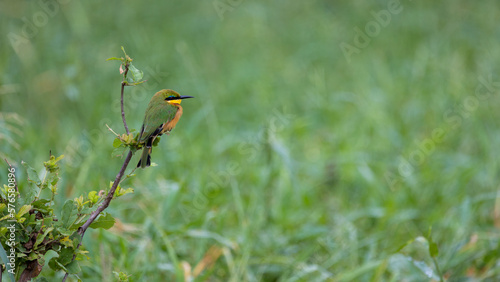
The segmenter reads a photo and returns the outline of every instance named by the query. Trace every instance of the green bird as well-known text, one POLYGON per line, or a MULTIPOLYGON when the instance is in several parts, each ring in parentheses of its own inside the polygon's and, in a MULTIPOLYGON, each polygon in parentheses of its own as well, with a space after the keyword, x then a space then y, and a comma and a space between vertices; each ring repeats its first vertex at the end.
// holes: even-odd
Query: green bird
POLYGON ((144 119, 139 138, 140 143, 145 143, 141 158, 137 166, 138 167, 144 168, 151 165, 151 157, 152 145, 155 139, 165 133, 169 133, 176 125, 183 113, 183 109, 180 105, 182 99, 195 98, 191 96, 182 96, 174 90, 169 89, 165 89, 158 92, 152 97, 146 110, 144 119))

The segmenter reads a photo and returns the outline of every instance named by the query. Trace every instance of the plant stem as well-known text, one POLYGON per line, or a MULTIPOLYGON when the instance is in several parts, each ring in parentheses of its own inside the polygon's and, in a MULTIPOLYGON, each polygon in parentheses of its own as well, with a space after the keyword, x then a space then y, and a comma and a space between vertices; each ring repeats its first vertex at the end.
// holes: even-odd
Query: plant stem
POLYGON ((123 175, 132 157, 132 151, 129 151, 129 152, 126 158, 122 167, 116 177, 115 180, 104 201, 90 216, 88 220, 79 228, 78 233, 82 235, 82 238, 85 232, 90 225, 97 217, 101 212, 109 206, 110 201, 111 201, 123 175))
MULTIPOLYGON (((88 228, 92 223, 100 214, 103 211, 108 207, 112 199, 117 188, 121 181, 127 167, 133 155, 132 149, 130 150, 121 168, 116 177, 114 182, 102 204, 98 206, 98 207, 95 211, 91 213, 87 221, 78 229, 78 233, 81 235, 81 239, 77 247, 77 249, 81 246, 83 241, 83 237, 85 233, 88 228)), ((128 84, 126 78, 129 68, 129 60, 132 61, 125 53, 126 57, 125 70, 123 74, 123 80, 121 84, 121 114, 124 125, 127 135, 130 134, 126 121, 125 117, 124 106, 124 89, 128 84)), ((62 281, 65 282, 69 274, 70 273, 66 273, 62 281)), ((74 261, 76 257, 76 252, 73 256, 72 261, 74 261)))
MULTIPOLYGON (((78 232, 81 236, 81 240, 77 248, 77 249, 81 246, 85 232, 91 224, 99 215, 103 211, 108 207, 112 199, 120 181, 123 176, 126 169, 133 155, 132 151, 129 152, 120 170, 115 179, 115 180, 104 201, 90 216, 88 220, 78 229, 78 232)), ((69 274, 67 272, 62 281, 65 282, 69 274)), ((76 253, 73 257, 73 261, 76 257, 76 253)))
POLYGON ((48 169, 46 169, 44 177, 42 181, 42 183, 40 187, 40 189, 37 196, 36 195, 36 199, 37 201, 40 197, 41 193, 43 189, 44 188, 42 188, 46 180, 46 176, 47 176, 49 172, 48 169))
POLYGON ((437 261, 435 257, 432 257, 433 262, 436 268, 436 270, 439 276, 440 282, 444 282, 442 273, 441 272, 437 261))
POLYGON ((126 121, 125 117, 124 106, 124 98, 123 100, 124 93, 124 89, 127 84, 126 78, 129 68, 129 63, 128 61, 125 65, 124 78, 121 84, 121 114, 124 125, 127 135, 130 134, 126 121))

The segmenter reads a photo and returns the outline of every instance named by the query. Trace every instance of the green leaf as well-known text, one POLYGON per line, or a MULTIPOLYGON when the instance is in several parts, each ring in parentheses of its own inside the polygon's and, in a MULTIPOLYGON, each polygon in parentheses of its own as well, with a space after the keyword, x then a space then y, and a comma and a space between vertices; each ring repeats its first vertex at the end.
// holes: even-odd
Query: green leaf
POLYGON ((57 262, 57 257, 53 257, 55 258, 50 259, 48 263, 49 266, 52 270, 57 271, 61 270, 62 269, 60 265, 61 264, 57 262))
POLYGON ((438 256, 439 252, 437 244, 434 242, 429 238, 429 253, 431 257, 434 257, 438 256))
POLYGON ((45 230, 45 231, 42 235, 42 236, 39 235, 36 240, 34 247, 36 249, 37 246, 41 243, 42 243, 45 238, 49 232, 50 232, 55 228, 51 227, 50 227, 45 230))
POLYGON ((81 269, 77 261, 75 260, 72 261, 72 262, 65 266, 69 274, 75 274, 81 272, 81 269))
POLYGON ((432 227, 433 226, 429 227, 428 235, 426 239, 427 239, 429 248, 429 252, 430 256, 434 258, 435 257, 437 256, 439 252, 437 244, 433 241, 432 236, 432 227))
POLYGON ((156 139, 154 140, 152 145, 155 147, 159 144, 161 137, 156 137, 158 138, 154 138, 156 139))
POLYGON ((43 219, 43 225, 48 226, 52 225, 53 221, 53 218, 51 217, 47 217, 43 219))
POLYGON ((50 173, 48 177, 48 178, 47 182, 51 184, 53 186, 57 185, 58 182, 60 178, 59 178, 57 173, 50 173))
POLYGON ((74 249, 77 250, 77 248, 81 240, 81 235, 76 232, 69 238, 72 240, 74 249))
POLYGON ((44 258, 44 268, 45 266, 50 260, 54 258, 58 258, 59 256, 59 254, 53 250, 49 250, 45 253, 44 258))
POLYGON ((48 202, 49 204, 50 200, 46 199, 40 199, 38 200, 31 203, 31 204, 34 208, 41 209, 45 209, 48 202))
MULTIPOLYGON (((24 226, 27 226, 35 222, 36 220, 36 216, 33 212, 33 214, 30 214, 26 216, 26 220, 24 222, 24 226)), ((23 217, 22 219, 24 219, 23 217)), ((36 222, 35 224, 37 224, 36 222)))
POLYGON ((40 190, 41 182, 35 169, 34 169, 26 163, 22 161, 22 163, 26 170, 27 174, 28 182, 36 185, 30 185, 24 188, 22 200, 26 203, 30 203, 34 201, 34 200, 37 196, 40 190))
POLYGON ((74 234, 76 232, 73 230, 69 230, 65 228, 61 228, 63 227, 57 229, 57 231, 63 236, 70 236, 74 234))
POLYGON ((26 169, 28 180, 28 181, 33 183, 38 186, 42 185, 41 184, 41 180, 39 178, 37 171, 26 163, 27 162, 22 162, 23 165, 26 169))
POLYGON ((52 173, 55 172, 57 172, 59 169, 59 165, 58 167, 57 162, 64 158, 64 155, 62 155, 57 158, 56 158, 52 155, 51 154, 49 161, 44 162, 44 165, 47 170, 52 173))
POLYGON ((143 77, 143 72, 138 69, 131 63, 129 65, 129 69, 132 75, 133 79, 134 82, 136 83, 141 81, 143 77))
POLYGON ((71 248, 65 248, 60 252, 59 257, 57 260, 59 262, 63 265, 65 266, 71 262, 72 261, 75 250, 71 248))
POLYGON ((1 258, 3 263, 5 263, 7 272, 6 270, 5 272, 10 278, 12 282, 16 282, 15 281, 14 275, 8 272, 11 269, 8 263, 9 261, 7 257, 7 254, 3 247, 3 244, 0 244, 0 258, 1 258))
POLYGON ((122 157, 125 152, 127 148, 125 147, 118 147, 120 148, 116 148, 112 151, 111 156, 113 158, 118 157, 122 157))
POLYGON ((31 261, 33 260, 37 260, 41 258, 41 255, 39 253, 35 252, 32 252, 29 254, 30 255, 26 257, 26 259, 31 261))
POLYGON ((127 85, 129 86, 134 86, 139 85, 146 82, 145 80, 137 82, 132 82, 127 85))
POLYGON ((119 185, 115 191, 115 193, 114 197, 118 197, 122 196, 126 194, 133 193, 134 191, 134 189, 132 188, 123 189, 119 185))
MULTIPOLYGON (((58 267, 66 272, 67 272, 67 270, 64 265, 59 262, 59 261, 56 260, 54 261, 55 263, 58 267)), ((49 263, 50 265, 50 262, 49 263)))
POLYGON ((122 141, 117 137, 118 138, 115 138, 113 142, 113 146, 114 148, 118 148, 122 145, 122 141))
POLYGON ((104 214, 106 215, 100 215, 98 219, 93 222, 90 226, 90 228, 96 229, 97 228, 109 229, 110 228, 114 225, 115 221, 115 219, 108 213, 104 214))
POLYGON ((11 214, 8 214, 4 216, 5 217, 0 218, 0 222, 1 221, 11 218, 11 214))
POLYGON ((118 280, 120 282, 128 282, 131 275, 127 275, 127 274, 123 272, 119 272, 119 273, 115 271, 113 271, 113 273, 118 280))
POLYGON ((63 206, 62 210, 61 217, 62 226, 69 229, 70 227, 77 218, 77 208, 73 201, 71 200, 67 200, 63 206))
POLYGON ((18 219, 22 217, 22 216, 30 211, 32 207, 31 205, 25 205, 21 207, 19 211, 16 215, 17 220, 18 219))

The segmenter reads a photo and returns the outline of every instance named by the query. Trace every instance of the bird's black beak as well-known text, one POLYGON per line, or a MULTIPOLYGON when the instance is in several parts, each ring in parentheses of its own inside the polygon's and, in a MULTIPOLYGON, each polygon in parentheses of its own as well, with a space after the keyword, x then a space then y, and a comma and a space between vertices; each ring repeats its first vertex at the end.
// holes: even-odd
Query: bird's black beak
POLYGON ((180 96, 180 97, 176 99, 182 99, 195 98, 192 96, 180 96))

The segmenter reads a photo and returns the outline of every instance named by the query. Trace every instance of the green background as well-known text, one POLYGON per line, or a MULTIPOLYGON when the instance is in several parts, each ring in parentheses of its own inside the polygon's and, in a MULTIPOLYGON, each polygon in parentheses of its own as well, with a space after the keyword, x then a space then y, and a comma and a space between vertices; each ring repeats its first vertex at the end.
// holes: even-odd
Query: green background
MULTIPOLYGON (((28 188, 20 164, 22 159, 41 171, 50 151, 56 156, 64 154, 58 198, 58 204, 93 190, 106 189, 120 168, 123 160, 111 157, 113 138, 104 124, 123 134, 119 107, 120 77, 117 61, 106 62, 107 57, 122 56, 122 45, 149 82, 125 90, 126 116, 129 127, 139 130, 149 98, 157 91, 166 87, 197 98, 183 101, 184 115, 172 134, 163 138, 151 157, 158 166, 139 171, 121 186, 134 188, 136 192, 113 201, 107 210, 120 221, 110 231, 88 230, 84 243, 91 261, 83 262, 80 277, 85 281, 112 281, 115 270, 128 273, 132 281, 160 281, 180 279, 175 270, 197 273, 194 268, 205 257, 195 281, 435 281, 440 275, 427 249, 429 230, 440 251, 436 259, 443 277, 451 281, 500 280, 500 201, 498 196, 500 132, 499 26, 500 8, 497 1, 333 1, 120 1, 28 1, 0 0, 0 156, 15 164, 20 188, 28 188)), ((41 274, 54 280, 63 276, 46 269, 41 274)), ((0 181, 7 183, 7 167, 4 162, 0 181)))

